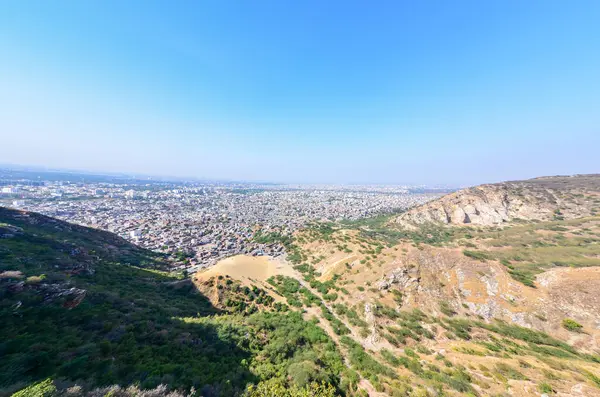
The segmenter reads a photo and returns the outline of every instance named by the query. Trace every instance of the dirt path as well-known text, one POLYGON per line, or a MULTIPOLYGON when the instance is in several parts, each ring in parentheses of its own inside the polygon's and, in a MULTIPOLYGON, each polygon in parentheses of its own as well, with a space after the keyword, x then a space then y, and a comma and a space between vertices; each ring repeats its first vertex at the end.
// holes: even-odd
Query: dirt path
MULTIPOLYGON (((345 365, 350 368, 352 367, 348 358, 347 349, 340 342, 340 337, 335 333, 328 320, 322 317, 320 309, 316 307, 305 308, 306 316, 310 318, 313 316, 319 320, 319 324, 322 328, 332 339, 339 349, 344 361, 345 365)), ((363 340, 357 333, 353 327, 336 315, 331 305, 323 300, 320 302, 340 321, 350 330, 350 337, 364 347, 365 344, 363 340)), ((386 397, 388 394, 377 392, 370 382, 359 374, 360 380, 358 384, 358 387, 366 391, 370 397, 386 397)), ((302 286, 306 288, 314 294, 320 296, 318 292, 311 288, 310 284, 304 281, 302 277, 296 277, 302 286)))
POLYGON ((367 392, 369 396, 370 397, 388 397, 388 395, 384 393, 378 392, 375 389, 371 383, 367 380, 363 378, 362 377, 360 381, 358 384, 359 388, 361 388, 367 392))

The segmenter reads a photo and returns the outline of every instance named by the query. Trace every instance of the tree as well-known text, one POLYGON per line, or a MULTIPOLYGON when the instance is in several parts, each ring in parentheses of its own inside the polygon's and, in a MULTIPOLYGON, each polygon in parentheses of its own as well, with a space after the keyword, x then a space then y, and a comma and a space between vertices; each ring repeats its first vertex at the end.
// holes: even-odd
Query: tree
POLYGON ((301 388, 297 386, 289 386, 279 379, 273 379, 261 382, 256 385, 250 385, 243 395, 245 397, 334 397, 338 396, 333 385, 322 383, 321 384, 314 382, 306 386, 301 388))
POLYGON ((12 397, 51 397, 56 395, 57 391, 56 387, 51 379, 46 379, 40 382, 35 383, 13 394, 12 397))

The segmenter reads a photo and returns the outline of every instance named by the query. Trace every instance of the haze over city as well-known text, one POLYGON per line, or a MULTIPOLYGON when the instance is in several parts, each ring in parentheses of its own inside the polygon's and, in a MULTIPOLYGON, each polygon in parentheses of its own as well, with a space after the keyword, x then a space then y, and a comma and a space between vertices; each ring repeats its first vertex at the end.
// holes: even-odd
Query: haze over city
POLYGON ((600 145, 600 4, 594 1, 384 2, 370 6, 353 1, 257 2, 235 4, 223 2, 179 2, 172 4, 141 1, 64 2, 69 12, 49 1, 7 2, 0 4, 0 100, 1 162, 71 169, 236 180, 323 183, 414 183, 463 185, 544 175, 595 172, 598 168, 597 149, 600 145))

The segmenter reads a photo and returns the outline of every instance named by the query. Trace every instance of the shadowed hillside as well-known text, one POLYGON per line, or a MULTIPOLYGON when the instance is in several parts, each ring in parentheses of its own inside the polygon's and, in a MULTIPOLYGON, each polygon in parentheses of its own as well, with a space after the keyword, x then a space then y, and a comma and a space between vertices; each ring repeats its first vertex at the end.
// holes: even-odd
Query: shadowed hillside
POLYGON ((0 212, 0 285, 2 321, 0 327, 3 338, 1 345, 0 383, 6 391, 49 376, 101 384, 141 382, 145 387, 153 387, 161 383, 168 383, 175 387, 194 384, 200 387, 232 389, 231 380, 252 379, 248 372, 239 367, 239 361, 248 356, 231 341, 221 337, 211 324, 189 324, 175 318, 215 313, 209 302, 188 283, 155 269, 166 267, 158 257, 108 233, 72 225, 36 214, 18 212, 2 208, 0 212))
MULTIPOLYGON (((340 388, 341 359, 323 331, 282 307, 279 313, 264 312, 244 317, 222 314, 187 280, 165 271, 169 266, 162 258, 108 233, 73 225, 37 214, 0 208, 0 335, 0 395, 8 395, 32 383, 21 395, 64 395, 69 387, 79 392, 69 395, 102 395, 106 393, 92 390, 97 387, 108 387, 105 392, 138 383, 140 389, 152 389, 162 384, 167 385, 153 396, 167 395, 173 389, 187 391, 193 386, 201 396, 226 396, 242 394, 247 385, 259 383, 258 390, 301 390, 312 381, 322 379, 340 388), (48 387, 55 392, 34 394, 48 387)), ((134 389, 128 395, 137 395, 134 389)))

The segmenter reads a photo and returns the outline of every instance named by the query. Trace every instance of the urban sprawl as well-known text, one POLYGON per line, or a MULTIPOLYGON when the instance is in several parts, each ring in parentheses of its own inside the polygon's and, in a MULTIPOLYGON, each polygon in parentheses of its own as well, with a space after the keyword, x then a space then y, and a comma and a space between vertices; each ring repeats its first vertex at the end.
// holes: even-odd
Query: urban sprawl
POLYGON ((311 222, 322 221, 352 220, 402 210, 425 202, 441 194, 435 191, 418 191, 406 186, 317 186, 220 183, 155 183, 101 182, 37 181, 5 181, 0 188, 0 205, 37 212, 71 222, 113 232, 145 248, 169 254, 179 259, 180 270, 194 271, 202 267, 210 266, 220 259, 237 254, 278 256, 284 254, 284 249, 279 243, 263 244, 256 241, 255 235, 274 232, 287 235, 311 222))

